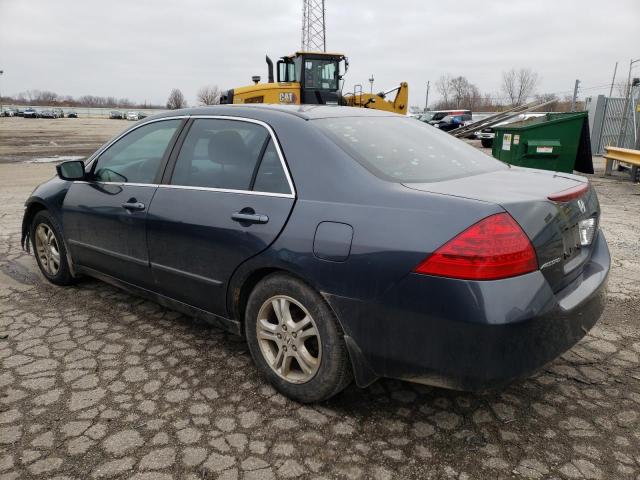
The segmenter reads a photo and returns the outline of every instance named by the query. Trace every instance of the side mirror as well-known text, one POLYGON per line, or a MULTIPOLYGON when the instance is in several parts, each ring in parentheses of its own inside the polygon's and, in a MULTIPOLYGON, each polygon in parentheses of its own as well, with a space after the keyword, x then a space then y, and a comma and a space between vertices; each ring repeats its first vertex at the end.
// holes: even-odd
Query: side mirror
POLYGON ((85 180, 85 167, 83 161, 75 161, 67 161, 60 164, 56 166, 57 176, 63 180, 73 181, 76 180, 85 180))

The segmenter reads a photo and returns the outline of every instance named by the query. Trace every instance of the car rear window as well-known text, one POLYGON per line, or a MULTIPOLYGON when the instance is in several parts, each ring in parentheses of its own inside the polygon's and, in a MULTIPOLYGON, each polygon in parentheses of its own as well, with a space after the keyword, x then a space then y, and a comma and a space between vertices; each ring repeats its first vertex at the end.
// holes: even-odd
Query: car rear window
POLYGON ((422 183, 446 180, 507 168, 505 164, 477 150, 473 147, 427 124, 403 117, 388 116, 390 117, 346 117, 318 119, 313 121, 325 134, 352 157, 379 178, 400 183, 422 183))

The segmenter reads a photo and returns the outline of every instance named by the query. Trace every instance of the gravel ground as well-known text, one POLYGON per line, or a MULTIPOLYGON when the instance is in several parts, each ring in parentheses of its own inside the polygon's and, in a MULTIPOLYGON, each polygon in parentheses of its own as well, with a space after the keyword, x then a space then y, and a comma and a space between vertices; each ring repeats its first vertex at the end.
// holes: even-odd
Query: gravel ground
POLYGON ((20 250, 19 234, 23 203, 34 186, 54 174, 52 165, 13 163, 0 166, 0 479, 63 478, 207 479, 338 478, 361 479, 504 479, 508 478, 609 479, 640 479, 640 299, 640 188, 624 178, 592 177, 603 207, 603 226, 614 258, 608 304, 601 322, 573 349, 532 377, 500 391, 469 394, 384 379, 363 390, 352 386, 332 401, 313 406, 301 406, 279 395, 257 375, 243 341, 203 324, 90 279, 66 289, 49 285, 37 271, 34 258, 20 250))
POLYGON ((131 125, 131 122, 120 120, 78 118, 42 119, 36 119, 16 117, 0 117, 0 163, 39 159, 63 155, 68 156, 85 157, 89 155, 109 139, 131 125))

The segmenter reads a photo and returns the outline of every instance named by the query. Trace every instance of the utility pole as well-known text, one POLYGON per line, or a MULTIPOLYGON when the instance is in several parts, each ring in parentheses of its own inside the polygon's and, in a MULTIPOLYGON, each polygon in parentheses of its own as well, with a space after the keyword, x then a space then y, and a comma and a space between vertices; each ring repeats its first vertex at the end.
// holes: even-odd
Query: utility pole
MULTIPOLYGON (((2 114, 2 110, 3 112, 2 105, 2 96, 0 91, 0 117, 2 114)), ((0 70, 0 78, 3 75, 4 71, 2 70, 0 70)))
POLYGON ((609 97, 611 97, 615 81, 617 70, 618 65, 618 61, 617 60, 614 69, 614 71, 611 85, 610 90, 609 97))
POLYGON ((430 81, 428 81, 427 84, 426 94, 425 105, 425 113, 428 109, 428 102, 430 86, 430 81))
POLYGON ((369 79, 368 79, 370 83, 370 93, 372 94, 374 79, 373 73, 369 79))
POLYGON ((631 106, 631 112, 629 111, 630 107, 632 88, 631 81, 631 74, 634 63, 640 62, 640 59, 631 59, 629 66, 628 79, 626 91, 626 97, 624 106, 623 111, 621 124, 618 139, 616 146, 620 147, 624 147, 625 142, 627 133, 627 125, 629 116, 634 115, 633 108, 631 106))
POLYGON ((576 79, 574 89, 571 106, 571 112, 575 112, 576 108, 576 103, 578 92, 580 81, 581 80, 576 79))

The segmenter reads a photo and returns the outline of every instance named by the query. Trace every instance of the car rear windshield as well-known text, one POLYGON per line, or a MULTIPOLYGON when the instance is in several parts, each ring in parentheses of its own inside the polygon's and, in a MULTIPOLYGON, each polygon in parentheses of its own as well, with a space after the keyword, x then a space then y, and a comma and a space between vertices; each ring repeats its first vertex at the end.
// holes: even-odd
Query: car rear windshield
POLYGON ((425 123, 408 118, 390 116, 388 117, 347 117, 318 119, 313 121, 326 135, 353 158, 378 177, 390 181, 402 183, 420 183, 440 181, 508 168, 505 164, 477 150, 473 147, 425 123))

